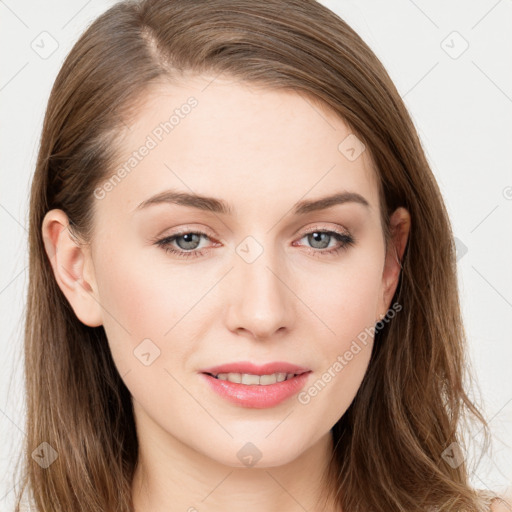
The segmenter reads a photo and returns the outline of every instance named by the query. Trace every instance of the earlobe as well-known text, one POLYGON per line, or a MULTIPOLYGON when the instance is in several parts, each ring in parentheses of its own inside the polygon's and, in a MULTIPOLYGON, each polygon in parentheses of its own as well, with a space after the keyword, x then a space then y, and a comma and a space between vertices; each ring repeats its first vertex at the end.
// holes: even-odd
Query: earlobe
POLYGON ((402 268, 402 262, 409 235, 411 222, 409 213, 405 208, 400 207, 390 216, 390 224, 391 238, 385 259, 382 280, 382 301, 380 315, 385 314, 391 305, 392 298, 397 288, 402 268))
POLYGON ((42 233, 45 249, 52 267, 57 284, 67 299, 79 320, 90 327, 96 327, 103 324, 101 307, 97 295, 93 271, 88 272, 92 265, 90 254, 86 246, 81 245, 69 228, 69 221, 65 211, 58 209, 53 209, 46 213, 42 225, 42 233))

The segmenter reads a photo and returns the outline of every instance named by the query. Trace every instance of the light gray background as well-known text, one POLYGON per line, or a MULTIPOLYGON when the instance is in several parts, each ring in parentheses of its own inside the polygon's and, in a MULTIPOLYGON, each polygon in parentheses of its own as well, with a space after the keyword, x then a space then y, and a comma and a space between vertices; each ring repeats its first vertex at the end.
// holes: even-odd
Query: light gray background
MULTIPOLYGON (((377 54, 393 79, 415 122, 428 158, 445 198, 459 246, 458 262, 460 287, 472 366, 478 385, 476 399, 483 407, 493 432, 494 454, 484 459, 471 478, 475 487, 493 489, 504 494, 512 490, 512 341, 510 331, 512 312, 512 0, 459 1, 365 0, 321 0, 353 27, 377 54)), ((34 167, 44 113, 51 86, 67 53, 88 24, 115 2, 96 0, 51 1, 39 2, 0 0, 0 44, 2 49, 0 81, 1 135, 1 180, 0 193, 1 259, 0 300, 2 315, 0 398, 0 510, 9 510, 13 498, 11 472, 23 439, 24 417, 22 353, 23 312, 28 275, 26 242, 29 186, 34 167)))

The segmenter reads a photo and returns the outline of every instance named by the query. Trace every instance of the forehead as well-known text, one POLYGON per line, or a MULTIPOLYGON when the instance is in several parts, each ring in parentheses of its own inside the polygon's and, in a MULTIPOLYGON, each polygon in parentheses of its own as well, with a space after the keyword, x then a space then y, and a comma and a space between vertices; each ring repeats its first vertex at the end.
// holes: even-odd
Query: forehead
POLYGON ((263 208, 290 202, 290 206, 302 198, 311 198, 335 191, 355 191, 365 196, 373 209, 377 209, 378 200, 376 179, 370 154, 337 114, 304 94, 293 91, 272 89, 229 79, 202 75, 187 79, 175 84, 157 84, 134 106, 120 145, 119 159, 112 172, 122 175, 100 207, 115 206, 117 210, 130 211, 149 196, 170 188, 224 198, 236 206, 257 205, 263 208))

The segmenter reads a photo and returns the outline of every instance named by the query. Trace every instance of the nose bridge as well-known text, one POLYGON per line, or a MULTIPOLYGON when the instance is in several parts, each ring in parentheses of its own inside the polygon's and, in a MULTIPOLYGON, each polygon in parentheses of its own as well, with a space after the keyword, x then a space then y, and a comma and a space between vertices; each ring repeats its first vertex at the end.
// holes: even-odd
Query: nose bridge
POLYGON ((286 285, 286 266, 279 253, 268 240, 257 240, 253 237, 247 237, 236 247, 234 279, 237 283, 228 291, 230 304, 228 322, 232 330, 244 329, 261 338, 270 336, 282 327, 289 327, 292 319, 291 315, 293 311, 293 295, 286 285))

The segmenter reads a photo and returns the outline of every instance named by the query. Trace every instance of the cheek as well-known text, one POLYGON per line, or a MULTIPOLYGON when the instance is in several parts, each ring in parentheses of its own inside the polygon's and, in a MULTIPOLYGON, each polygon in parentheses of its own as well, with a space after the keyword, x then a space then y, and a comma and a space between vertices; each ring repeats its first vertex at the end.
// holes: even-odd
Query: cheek
POLYGON ((381 262, 378 256, 378 251, 369 250, 356 252, 348 258, 341 265, 333 267, 321 275, 317 275, 317 280, 305 279, 300 295, 311 310, 319 318, 319 330, 325 333, 324 339, 326 352, 332 356, 333 351, 339 351, 361 332, 375 324, 378 314, 378 307, 381 290, 382 271, 381 262))
MULTIPOLYGON (((101 259, 95 267, 101 305, 103 310, 104 327, 112 353, 121 373, 132 367, 140 344, 145 343, 140 350, 145 347, 159 356, 154 362, 163 367, 168 354, 166 348, 181 326, 181 321, 197 299, 192 283, 181 272, 174 270, 166 270, 165 266, 152 265, 144 256, 143 252, 139 250, 140 255, 134 250, 126 257, 122 255, 116 256, 114 265, 108 258, 101 259)), ((173 342, 173 358, 180 353, 179 343, 173 342)))
POLYGON ((331 429, 346 412, 353 401, 362 383, 371 355, 372 341, 368 340, 364 343, 356 340, 345 345, 328 359, 328 363, 315 376, 310 383, 297 397, 299 403, 303 407, 307 417, 319 418, 325 430, 331 429))
POLYGON ((319 331, 323 333, 316 338, 321 365, 311 385, 298 397, 298 401, 316 417, 324 417, 325 425, 330 428, 344 414, 356 395, 366 372, 371 355, 382 273, 377 247, 374 251, 362 251, 329 274, 317 280, 317 284, 328 283, 328 288, 309 288, 308 304, 319 318, 319 331))

